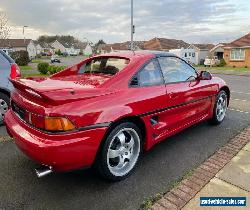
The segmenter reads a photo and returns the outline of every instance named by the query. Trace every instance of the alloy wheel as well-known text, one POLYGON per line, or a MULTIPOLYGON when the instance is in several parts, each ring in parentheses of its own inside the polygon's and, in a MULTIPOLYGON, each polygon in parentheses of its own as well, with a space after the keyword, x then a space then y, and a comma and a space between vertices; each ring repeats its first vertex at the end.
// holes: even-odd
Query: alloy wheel
POLYGON ((134 129, 130 128, 123 128, 114 136, 109 145, 107 156, 107 164, 110 171, 114 176, 123 176, 130 172, 132 170, 136 163, 138 159, 140 152, 140 139, 137 133, 134 129))
POLYGON ((0 99, 0 124, 3 122, 4 116, 8 109, 8 105, 7 102, 2 99, 0 99))
POLYGON ((217 100, 216 115, 217 119, 220 123, 223 120, 226 114, 227 108, 227 98, 226 93, 225 95, 224 93, 220 95, 218 101, 217 100))

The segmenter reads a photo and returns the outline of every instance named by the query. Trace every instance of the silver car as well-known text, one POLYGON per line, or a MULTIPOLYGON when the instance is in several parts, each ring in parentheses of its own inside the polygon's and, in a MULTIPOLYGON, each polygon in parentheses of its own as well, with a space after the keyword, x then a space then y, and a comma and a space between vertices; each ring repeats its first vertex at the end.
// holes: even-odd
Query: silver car
POLYGON ((12 59, 1 50, 0 51, 0 125, 3 123, 3 119, 5 114, 7 111, 10 104, 10 93, 13 88, 13 87, 10 81, 9 82, 9 77, 13 77, 20 76, 20 71, 18 67, 15 63, 13 59, 12 59))

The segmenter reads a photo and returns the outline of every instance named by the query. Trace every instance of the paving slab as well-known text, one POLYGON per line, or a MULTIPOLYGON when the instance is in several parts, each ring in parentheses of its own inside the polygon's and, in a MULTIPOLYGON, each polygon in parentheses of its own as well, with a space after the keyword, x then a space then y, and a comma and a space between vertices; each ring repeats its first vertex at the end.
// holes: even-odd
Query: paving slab
POLYGON ((208 207, 200 206, 200 197, 209 197, 207 196, 216 197, 247 197, 247 205, 249 205, 250 193, 244 190, 232 185, 217 178, 213 178, 193 199, 182 208, 182 210, 191 210, 189 209, 196 210, 225 210, 223 209, 230 210, 236 210, 234 209, 241 210, 246 210, 246 207, 216 207, 212 206, 208 207))
POLYGON ((240 187, 245 190, 249 192, 249 196, 250 194, 250 152, 242 150, 215 176, 227 182, 240 187))
POLYGON ((243 149, 243 150, 248 151, 250 152, 250 141, 243 149))

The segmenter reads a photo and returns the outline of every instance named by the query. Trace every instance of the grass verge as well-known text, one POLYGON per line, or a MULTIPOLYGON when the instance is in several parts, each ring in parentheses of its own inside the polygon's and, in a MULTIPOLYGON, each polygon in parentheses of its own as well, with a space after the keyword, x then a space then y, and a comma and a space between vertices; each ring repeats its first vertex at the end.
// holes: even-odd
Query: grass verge
POLYGON ((50 75, 44 75, 39 73, 35 74, 22 74, 24 73, 21 74, 22 78, 36 77, 47 77, 50 75))
POLYGON ((36 64, 41 63, 46 62, 44 60, 40 59, 35 59, 30 62, 32 63, 38 63, 36 64))
POLYGON ((19 66, 21 70, 21 71, 32 70, 34 69, 30 66, 26 65, 27 66, 19 66))

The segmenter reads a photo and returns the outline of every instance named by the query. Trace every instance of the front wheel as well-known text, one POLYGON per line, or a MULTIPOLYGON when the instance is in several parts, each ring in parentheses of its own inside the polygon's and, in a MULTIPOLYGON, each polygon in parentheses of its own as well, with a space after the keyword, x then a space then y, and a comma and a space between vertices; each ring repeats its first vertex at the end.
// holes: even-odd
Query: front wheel
POLYGON ((135 124, 129 122, 125 122, 117 126, 112 130, 104 141, 96 162, 97 169, 100 174, 105 178, 112 181, 119 181, 124 179, 130 175, 134 170, 135 166, 136 166, 141 153, 142 144, 141 143, 142 138, 140 130, 135 124))
POLYGON ((213 111, 213 118, 210 120, 208 121, 212 124, 217 125, 221 123, 224 119, 225 118, 228 105, 228 97, 226 92, 222 90, 222 92, 221 90, 217 96, 213 111))

